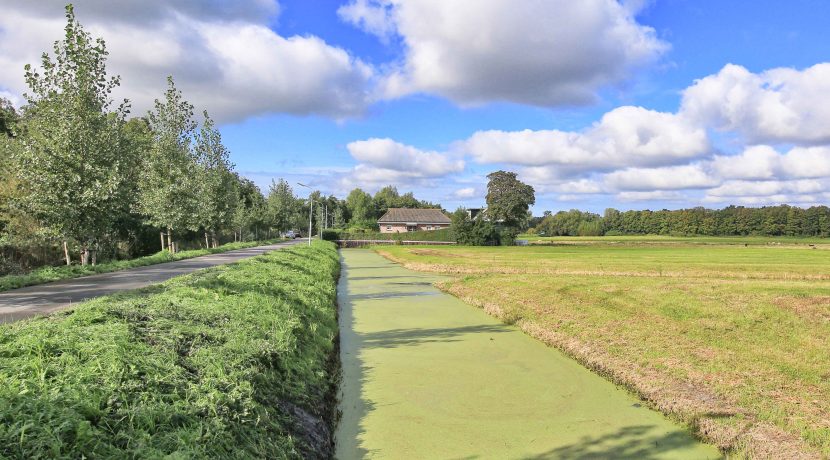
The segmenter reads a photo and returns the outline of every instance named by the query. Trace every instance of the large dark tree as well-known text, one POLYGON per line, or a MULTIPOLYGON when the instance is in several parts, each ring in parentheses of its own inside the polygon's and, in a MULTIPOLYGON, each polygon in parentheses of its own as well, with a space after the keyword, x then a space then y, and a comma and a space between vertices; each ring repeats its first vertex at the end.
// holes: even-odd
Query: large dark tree
POLYGON ((488 191, 486 196, 487 208, 487 216, 494 222, 502 224, 507 227, 520 227, 527 221, 529 207, 535 203, 534 188, 518 180, 516 173, 504 171, 497 171, 488 175, 488 191))

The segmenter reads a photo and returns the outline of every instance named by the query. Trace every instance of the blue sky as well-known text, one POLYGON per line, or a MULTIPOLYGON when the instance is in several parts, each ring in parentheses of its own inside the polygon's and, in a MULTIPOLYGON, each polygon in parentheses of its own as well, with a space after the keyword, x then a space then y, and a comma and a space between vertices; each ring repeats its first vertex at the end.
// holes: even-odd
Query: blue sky
MULTIPOLYGON (((132 101, 135 113, 142 113, 161 92, 165 74, 173 74, 186 97, 218 118, 236 168, 265 188, 274 177, 309 182, 322 191, 342 196, 357 185, 371 192, 388 183, 449 208, 482 205, 488 173, 500 168, 515 171, 538 190, 535 212, 575 208, 594 210, 704 206, 788 204, 807 206, 827 203, 830 166, 830 43, 830 2, 811 0, 785 2, 684 0, 624 1, 511 0, 442 1, 372 0, 246 0, 237 2, 149 1, 134 11, 101 0, 75 1, 78 17, 95 34, 105 37, 111 50, 110 69, 123 76, 122 93, 132 101)), ((5 14, 0 29, 0 94, 19 102, 23 90, 22 63, 31 62, 60 35, 62 5, 55 1, 0 0, 5 14)))

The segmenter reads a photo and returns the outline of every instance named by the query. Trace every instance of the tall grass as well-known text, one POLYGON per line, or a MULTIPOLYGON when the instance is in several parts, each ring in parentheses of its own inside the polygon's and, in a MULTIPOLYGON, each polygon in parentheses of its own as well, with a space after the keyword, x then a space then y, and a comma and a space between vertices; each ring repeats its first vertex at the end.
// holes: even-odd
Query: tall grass
POLYGON ((242 242, 230 243, 214 248, 182 251, 174 254, 167 251, 162 251, 152 255, 129 260, 113 261, 100 264, 94 266, 90 265, 82 266, 78 265, 54 267, 44 267, 25 274, 0 276, 0 292, 23 287, 95 274, 104 273, 180 260, 252 247, 264 244, 273 243, 281 240, 270 240, 263 242, 242 242))
POLYGON ((196 272, 141 291, 97 299, 56 315, 0 326, 0 458, 304 458, 330 455, 335 386, 337 323, 335 301, 339 261, 332 243, 316 242, 311 247, 297 246, 229 265, 196 272))

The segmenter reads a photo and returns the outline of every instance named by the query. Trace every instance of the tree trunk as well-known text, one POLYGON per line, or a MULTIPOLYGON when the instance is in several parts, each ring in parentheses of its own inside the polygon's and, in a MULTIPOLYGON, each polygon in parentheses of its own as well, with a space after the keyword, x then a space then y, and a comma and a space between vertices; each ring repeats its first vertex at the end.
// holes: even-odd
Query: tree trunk
POLYGON ((206 246, 204 247, 207 249, 211 248, 210 247, 209 234, 207 230, 205 230, 204 234, 206 246))
POLYGON ((71 260, 68 248, 68 244, 67 241, 63 241, 63 245, 64 253, 66 264, 67 266, 71 265, 71 260))
POLYGON ((164 251, 166 247, 165 242, 165 235, 164 231, 162 231, 160 232, 161 242, 161 250, 164 251))
POLYGON ((88 265, 89 259, 89 250, 85 243, 82 247, 81 254, 81 265, 84 266, 88 265))
POLYGON ((97 263, 97 254, 98 250, 97 243, 94 248, 91 251, 91 262, 92 266, 95 266, 97 263))
POLYGON ((173 240, 172 228, 168 227, 167 232, 167 242, 168 250, 172 253, 170 254, 175 254, 176 250, 173 240))

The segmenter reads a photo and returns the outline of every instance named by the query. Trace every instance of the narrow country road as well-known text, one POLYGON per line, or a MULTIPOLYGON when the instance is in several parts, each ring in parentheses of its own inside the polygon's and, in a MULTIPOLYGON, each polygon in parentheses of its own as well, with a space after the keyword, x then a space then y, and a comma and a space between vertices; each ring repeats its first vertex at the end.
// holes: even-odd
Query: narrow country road
POLYGON ((635 398, 557 351, 432 286, 438 277, 405 269, 368 250, 342 250, 343 270, 339 288, 342 370, 341 404, 342 416, 337 433, 337 459, 346 460, 361 458, 453 459, 504 458, 540 459, 635 458, 705 459, 722 457, 716 448, 696 441, 686 430, 646 407, 635 398))
POLYGON ((177 261, 66 280, 0 292, 0 323, 10 322, 33 316, 47 314, 85 300, 115 293, 121 291, 136 289, 162 282, 173 277, 189 273, 201 269, 230 263, 303 242, 304 240, 295 240, 275 244, 230 251, 177 261))

